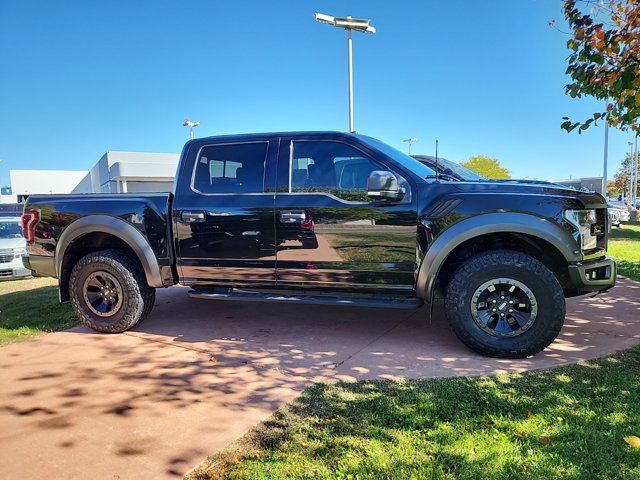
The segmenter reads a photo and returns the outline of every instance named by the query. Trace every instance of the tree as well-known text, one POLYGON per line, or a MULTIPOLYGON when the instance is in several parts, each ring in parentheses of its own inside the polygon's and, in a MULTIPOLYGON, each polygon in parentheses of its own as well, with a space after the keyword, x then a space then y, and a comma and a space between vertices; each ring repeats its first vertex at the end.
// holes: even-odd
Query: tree
POLYGON ((511 178, 510 173, 507 169, 501 166, 499 160, 497 159, 481 155, 475 155, 470 157, 468 161, 464 162, 461 162, 461 165, 488 178, 495 179, 507 179, 511 178))
POLYGON ((563 10, 571 31, 567 46, 571 51, 566 72, 571 78, 572 82, 565 86, 565 91, 573 98, 590 96, 607 103, 603 111, 594 113, 592 117, 582 121, 573 121, 564 116, 561 127, 569 132, 579 127, 579 133, 601 118, 605 118, 612 126, 625 130, 629 129, 640 133, 640 0, 581 0, 579 8, 577 0, 563 0, 563 10))
MULTIPOLYGON (((632 172, 631 163, 632 159, 631 155, 627 153, 619 169, 614 176, 613 185, 612 189, 608 191, 609 196, 615 197, 621 194, 627 196, 631 195, 629 191, 631 179, 631 170, 632 172)), ((640 180, 639 185, 640 187, 640 180)))

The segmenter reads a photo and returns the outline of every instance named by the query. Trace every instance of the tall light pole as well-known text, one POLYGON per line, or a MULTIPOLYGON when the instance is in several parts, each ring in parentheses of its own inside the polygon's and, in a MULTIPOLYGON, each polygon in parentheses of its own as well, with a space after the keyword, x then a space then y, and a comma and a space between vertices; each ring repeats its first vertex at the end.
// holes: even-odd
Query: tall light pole
POLYGON ((183 126, 188 126, 190 130, 190 137, 193 141, 194 137, 194 128, 200 125, 200 122, 194 121, 189 121, 191 120, 185 118, 183 122, 183 126))
POLYGON ((350 16, 346 17, 334 17, 329 15, 318 13, 314 13, 315 20, 322 23, 345 29, 347 33, 348 72, 348 86, 349 120, 349 132, 354 132, 353 97, 353 78, 352 45, 352 30, 358 31, 363 33, 372 34, 377 31, 370 23, 370 19, 357 19, 350 16))
POLYGON ((628 145, 630 149, 629 154, 630 165, 629 166, 629 180, 627 188, 627 194, 626 199, 629 200, 631 199, 632 184, 633 180, 632 181, 633 173, 633 142, 628 142, 628 145))
POLYGON ((407 142, 408 144, 408 154, 411 155, 412 151, 412 145, 413 143, 418 141, 418 139, 413 137, 409 137, 409 138, 403 140, 403 142, 407 142))
POLYGON ((633 171, 631 175, 631 180, 634 182, 631 186, 631 206, 636 209, 636 202, 638 199, 638 136, 636 133, 636 140, 635 153, 633 156, 633 160, 631 164, 633 171))
POLYGON ((607 199, 607 174, 608 152, 608 133, 609 125, 607 120, 605 118, 605 122, 604 129, 605 127, 604 150, 603 172, 602 187, 602 195, 607 199))

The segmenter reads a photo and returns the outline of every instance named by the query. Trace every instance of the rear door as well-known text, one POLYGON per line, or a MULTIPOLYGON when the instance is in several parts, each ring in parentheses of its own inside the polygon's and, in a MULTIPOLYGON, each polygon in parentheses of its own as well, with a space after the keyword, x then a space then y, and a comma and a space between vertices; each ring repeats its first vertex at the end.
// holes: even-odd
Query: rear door
POLYGON ((173 212, 178 258, 177 262, 181 283, 189 285, 214 286, 228 285, 241 286, 267 286, 275 284, 274 201, 273 188, 269 188, 269 163, 275 160, 278 140, 262 139, 252 139, 244 141, 192 144, 182 165, 173 206, 173 212))
POLYGON ((278 287, 343 291, 380 292, 411 295, 414 290, 416 265, 417 211, 411 185, 383 159, 361 147, 335 139, 297 137, 281 139, 278 162, 275 213, 278 287), (367 179, 373 170, 391 170, 405 186, 406 194, 401 201, 390 201, 370 198, 367 194, 367 179))

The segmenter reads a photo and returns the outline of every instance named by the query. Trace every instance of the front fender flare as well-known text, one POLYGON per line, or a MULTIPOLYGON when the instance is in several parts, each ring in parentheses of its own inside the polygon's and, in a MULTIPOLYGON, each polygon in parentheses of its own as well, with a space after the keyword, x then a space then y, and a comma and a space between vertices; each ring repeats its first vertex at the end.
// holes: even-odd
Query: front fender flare
POLYGON ((56 246, 55 259, 56 274, 60 279, 63 258, 70 245, 78 238, 86 234, 99 232, 113 235, 126 243, 133 251, 142 265, 148 285, 152 287, 163 287, 162 277, 156 255, 146 239, 139 230, 122 219, 107 215, 89 215, 73 222, 63 231, 56 246))
POLYGON ((573 237, 558 224, 546 219, 529 214, 507 212, 484 214, 463 220, 453 225, 442 232, 429 247, 420 266, 416 283, 416 295, 429 303, 432 299, 436 280, 442 266, 452 251, 461 244, 477 236, 499 232, 525 234, 543 239, 555 247, 564 257, 569 262, 576 262, 582 260, 580 252, 575 253, 576 243, 573 237))

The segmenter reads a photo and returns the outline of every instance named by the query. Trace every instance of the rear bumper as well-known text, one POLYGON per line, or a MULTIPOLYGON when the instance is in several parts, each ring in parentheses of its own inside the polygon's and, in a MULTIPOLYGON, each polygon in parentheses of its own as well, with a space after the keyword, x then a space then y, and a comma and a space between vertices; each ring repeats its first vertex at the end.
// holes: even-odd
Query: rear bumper
POLYGON ((22 255, 22 263, 25 269, 44 276, 57 277, 55 266, 55 258, 52 256, 30 255, 22 255))
POLYGON ((615 285, 617 268, 614 260, 608 257, 603 259, 592 261, 579 262, 575 264, 569 265, 569 271, 571 288, 583 293, 604 291, 609 289, 615 285))

